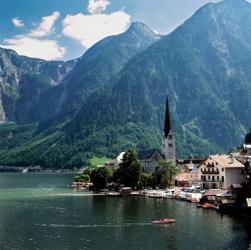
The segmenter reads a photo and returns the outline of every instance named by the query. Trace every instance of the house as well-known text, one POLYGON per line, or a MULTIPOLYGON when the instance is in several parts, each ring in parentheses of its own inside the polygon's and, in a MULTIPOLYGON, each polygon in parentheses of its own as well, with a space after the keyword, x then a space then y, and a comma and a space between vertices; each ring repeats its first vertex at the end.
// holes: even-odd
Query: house
POLYGON ((182 161, 183 165, 184 164, 190 163, 197 164, 197 166, 203 161, 206 159, 201 157, 195 156, 191 156, 187 158, 182 161))
POLYGON ((243 153, 247 156, 251 156, 251 128, 249 133, 247 133, 246 137, 245 135, 245 140, 243 145, 243 149, 242 153, 243 153))
POLYGON ((191 186, 199 183, 200 179, 199 178, 199 173, 198 164, 196 165, 191 162, 189 163, 188 163, 181 165, 181 172, 180 174, 176 176, 175 181, 176 186, 180 186, 182 187, 187 186, 191 186))
POLYGON ((122 162, 125 152, 121 152, 116 158, 106 163, 105 165, 113 170, 117 170, 119 168, 119 164, 122 162))
POLYGON ((146 151, 141 151, 138 153, 138 157, 140 161, 141 165, 142 168, 144 172, 152 173, 155 172, 155 168, 159 165, 160 161, 164 159, 164 158, 160 152, 159 150, 148 150, 146 151))
POLYGON ((246 154, 244 155, 251 156, 251 144, 243 144, 243 152, 246 154))
POLYGON ((204 189, 229 189, 232 184, 241 184, 245 182, 244 165, 231 155, 221 154, 215 155, 209 155, 199 166, 199 176, 201 184, 204 189))

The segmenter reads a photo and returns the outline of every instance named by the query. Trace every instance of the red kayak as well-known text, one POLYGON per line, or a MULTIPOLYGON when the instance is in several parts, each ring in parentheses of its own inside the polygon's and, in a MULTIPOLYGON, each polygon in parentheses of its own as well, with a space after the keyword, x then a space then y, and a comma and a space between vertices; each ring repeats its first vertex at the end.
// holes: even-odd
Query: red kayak
POLYGON ((152 224, 168 224, 173 223, 177 220, 169 218, 168 218, 165 218, 161 219, 152 221, 152 224))

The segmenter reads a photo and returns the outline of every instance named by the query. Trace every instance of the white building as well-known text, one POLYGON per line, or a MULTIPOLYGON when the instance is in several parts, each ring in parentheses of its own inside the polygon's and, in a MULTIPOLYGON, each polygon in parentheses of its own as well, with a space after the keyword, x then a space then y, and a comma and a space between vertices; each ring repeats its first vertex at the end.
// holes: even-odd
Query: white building
POLYGON ((251 144, 243 144, 243 153, 244 151, 247 156, 251 156, 251 144))
POLYGON ((243 173, 244 165, 231 155, 223 155, 219 154, 217 155, 209 155, 199 166, 199 177, 201 181, 203 188, 208 189, 219 189, 217 188, 225 189, 229 189, 232 184, 243 184, 245 181, 245 176, 243 173))
POLYGON ((112 168, 113 170, 117 170, 119 168, 119 164, 122 163, 123 159, 124 156, 126 152, 121 152, 116 158, 111 161, 107 162, 106 165, 108 167, 112 168))

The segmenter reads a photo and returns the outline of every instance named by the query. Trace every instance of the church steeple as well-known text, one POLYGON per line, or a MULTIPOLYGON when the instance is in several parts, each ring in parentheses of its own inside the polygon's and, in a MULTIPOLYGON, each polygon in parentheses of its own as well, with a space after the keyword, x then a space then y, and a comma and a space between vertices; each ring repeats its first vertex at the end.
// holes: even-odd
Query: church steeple
POLYGON ((163 145, 163 150, 162 150, 164 158, 169 161, 177 162, 176 161, 175 142, 175 139, 173 135, 171 120, 171 115, 169 107, 169 105, 168 94, 166 97, 166 101, 165 120, 164 128, 163 145))
POLYGON ((166 96, 166 106, 165 117, 164 132, 165 138, 167 138, 169 136, 170 132, 172 129, 171 120, 169 106, 168 93, 166 96))

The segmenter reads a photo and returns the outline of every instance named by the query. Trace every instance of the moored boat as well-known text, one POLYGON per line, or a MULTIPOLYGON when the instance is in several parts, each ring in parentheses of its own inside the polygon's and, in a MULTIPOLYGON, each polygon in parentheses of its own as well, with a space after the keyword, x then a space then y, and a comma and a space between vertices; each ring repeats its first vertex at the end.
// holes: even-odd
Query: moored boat
POLYGON ((202 206, 202 208, 207 209, 215 208, 214 207, 214 205, 209 203, 204 203, 202 206))
POLYGON ((152 224, 168 224, 173 223, 177 220, 169 218, 168 218, 165 218, 161 219, 152 221, 152 224))
POLYGON ((166 198, 167 196, 165 192, 161 191, 157 192, 152 192, 147 195, 151 198, 166 198))
POLYGON ((119 192, 107 192, 106 191, 105 196, 110 197, 120 197, 123 195, 119 192))

